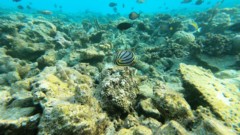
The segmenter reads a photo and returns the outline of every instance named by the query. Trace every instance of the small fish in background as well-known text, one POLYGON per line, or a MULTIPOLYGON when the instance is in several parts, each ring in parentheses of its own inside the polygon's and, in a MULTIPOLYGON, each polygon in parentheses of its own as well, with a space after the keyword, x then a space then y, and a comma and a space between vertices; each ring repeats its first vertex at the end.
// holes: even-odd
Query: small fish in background
POLYGON ((17 8, 21 10, 25 9, 24 8, 22 5, 18 5, 17 8))
POLYGON ((240 22, 233 24, 229 26, 228 30, 235 32, 240 32, 240 22))
POLYGON ((113 11, 116 13, 118 13, 118 11, 117 7, 113 7, 113 11))
POLYGON ((122 4, 122 8, 125 8, 125 4, 122 4))
POLYGON ((116 64, 120 66, 129 66, 134 64, 136 59, 135 55, 132 51, 126 50, 122 50, 124 51, 119 51, 117 54, 115 61, 116 64))
POLYGON ((140 17, 140 13, 137 13, 133 11, 133 13, 132 11, 129 15, 129 19, 134 20, 140 17))
POLYGON ((136 0, 137 3, 141 4, 145 2, 145 0, 136 0))
POLYGON ((131 23, 127 22, 123 22, 117 25, 117 29, 122 30, 120 31, 126 30, 132 27, 134 25, 131 23))
POLYGON ((118 4, 114 2, 110 2, 109 5, 109 7, 116 7, 117 5, 118 4))
POLYGON ((52 12, 48 10, 41 10, 37 12, 44 15, 52 15, 52 12))
POLYGON ((187 25, 187 31, 190 32, 194 33, 199 32, 201 32, 201 28, 199 28, 197 23, 193 21, 191 22, 187 25))
POLYGON ((192 2, 192 0, 183 0, 181 3, 183 4, 192 2))
POLYGON ((31 6, 29 5, 26 6, 27 9, 31 9, 31 6))
POLYGON ((195 3, 195 5, 200 5, 205 1, 203 0, 197 0, 195 3))
POLYGON ((58 5, 56 4, 54 4, 54 8, 58 8, 58 5))
POLYGON ((13 2, 20 2, 22 0, 13 0, 13 2))

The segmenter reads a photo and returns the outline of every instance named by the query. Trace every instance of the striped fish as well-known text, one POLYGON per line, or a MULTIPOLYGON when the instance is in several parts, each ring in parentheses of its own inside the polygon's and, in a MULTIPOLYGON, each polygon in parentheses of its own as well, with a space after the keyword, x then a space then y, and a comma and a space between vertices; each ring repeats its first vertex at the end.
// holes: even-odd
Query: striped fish
POLYGON ((136 58, 133 52, 132 51, 124 50, 123 51, 119 51, 116 58, 115 63, 120 66, 127 66, 131 65, 135 62, 135 58, 136 58))

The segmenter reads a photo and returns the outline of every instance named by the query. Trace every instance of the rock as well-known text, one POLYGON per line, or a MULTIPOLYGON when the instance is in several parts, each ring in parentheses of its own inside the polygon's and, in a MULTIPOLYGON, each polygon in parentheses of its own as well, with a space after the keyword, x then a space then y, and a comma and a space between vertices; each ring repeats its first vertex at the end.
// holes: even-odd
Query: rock
POLYGON ((39 130, 38 134, 40 135, 49 134, 71 134, 80 135, 85 134, 89 135, 104 134, 109 122, 105 114, 104 113, 100 113, 95 110, 95 111, 87 105, 70 104, 66 103, 67 104, 58 104, 52 107, 53 108, 48 108, 44 110, 43 115, 39 124, 39 130))
POLYGON ((194 120, 194 116, 189 104, 187 102, 183 97, 183 96, 178 93, 169 91, 156 91, 154 95, 153 102, 155 106, 163 116, 165 119, 170 120, 174 120, 184 125, 186 125, 194 120))
POLYGON ((140 95, 144 97, 150 98, 153 97, 153 87, 152 89, 153 85, 151 82, 144 81, 143 83, 138 86, 139 92, 140 95))
POLYGON ((133 135, 133 131, 129 129, 124 128, 122 129, 115 134, 117 135, 133 135))
POLYGON ((237 133, 233 131, 233 130, 228 127, 224 126, 224 124, 220 121, 211 116, 209 116, 201 113, 197 115, 199 115, 199 117, 195 124, 196 126, 193 130, 194 134, 206 134, 227 135, 225 134, 230 135, 237 135, 237 133))
POLYGON ((190 133, 183 127, 177 122, 173 120, 171 120, 171 121, 166 124, 165 124, 160 128, 159 129, 156 133, 158 135, 190 135, 190 133))
POLYGON ((11 84, 17 81, 21 80, 21 78, 19 74, 17 73, 19 72, 16 72, 12 71, 14 72, 8 72, 6 76, 6 79, 9 84, 11 84))
POLYGON ((104 43, 106 44, 100 44, 99 47, 101 50, 106 51, 106 52, 111 50, 113 47, 113 45, 108 43, 104 43))
POLYGON ((103 33, 106 33, 103 31, 97 31, 99 32, 92 33, 89 38, 89 40, 93 43, 100 43, 101 42, 103 33))
POLYGON ((81 49, 77 52, 80 53, 80 58, 81 60, 79 61, 89 61, 89 63, 94 62, 101 62, 103 59, 105 55, 106 54, 102 51, 100 51, 93 47, 90 47, 86 49, 81 49))
POLYGON ((1 94, 0 102, 0 106, 3 107, 12 100, 11 94, 10 91, 10 87, 0 87, 0 96, 1 94))
POLYGON ((131 109, 133 109, 136 99, 138 92, 137 85, 139 76, 135 75, 135 69, 127 67, 128 68, 122 67, 116 67, 114 68, 110 68, 103 70, 101 74, 102 78, 100 86, 98 88, 98 92, 99 96, 101 99, 103 108, 107 110, 109 113, 113 114, 126 113, 130 112, 131 109))
POLYGON ((231 22, 231 16, 228 14, 224 12, 220 12, 215 15, 214 16, 212 19, 211 23, 209 25, 208 29, 214 33, 219 33, 224 32, 224 30, 228 27, 231 22))
POLYGON ((27 60, 34 61, 39 57, 44 54, 45 50, 47 50, 48 49, 43 47, 47 46, 43 43, 29 43, 26 41, 20 38, 16 38, 13 43, 13 47, 11 49, 7 50, 7 54, 15 58, 23 59, 27 60))
POLYGON ((152 135, 153 134, 151 130, 148 128, 144 126, 140 125, 138 126, 136 126, 129 129, 123 128, 118 132, 117 131, 117 135, 152 135))
MULTIPOLYGON (((50 22, 45 20, 35 19, 28 20, 31 20, 27 23, 20 23, 15 20, 14 21, 12 20, 8 22, 8 27, 12 27, 4 30, 5 36, 1 36, 1 40, 3 40, 2 42, 8 47, 6 53, 11 56, 17 58, 24 59, 32 61, 34 61, 43 54, 44 54, 45 50, 47 50, 51 48, 54 48, 54 44, 52 43, 53 39, 53 37, 56 33, 56 27, 50 22)), ((23 21, 21 22, 25 22, 27 21, 23 21)))
POLYGON ((27 98, 25 95, 30 92, 23 91, 20 90, 20 86, 18 90, 21 91, 17 94, 9 87, 0 87, 0 97, 1 95, 0 102, 0 134, 4 134, 21 135, 28 134, 33 135, 37 134, 37 127, 40 117, 40 113, 39 115, 40 110, 37 110, 37 107, 32 104, 32 100, 31 95, 29 93, 27 98))
POLYGON ((154 119, 150 117, 145 119, 140 123, 143 125, 147 127, 152 130, 153 134, 156 130, 157 132, 157 130, 161 125, 162 127, 162 123, 161 123, 155 119, 154 119))
POLYGON ((136 127, 135 126, 133 133, 133 135, 152 135, 153 134, 151 130, 148 128, 144 126, 140 125, 136 127))
MULTIPOLYGON (((42 107, 43 107, 60 102, 70 102, 70 99, 72 99, 76 93, 81 94, 79 93, 84 93, 85 90, 89 90, 89 87, 91 87, 93 83, 91 78, 89 76, 83 75, 75 70, 63 66, 59 64, 58 64, 56 68, 54 67, 50 67, 46 68, 40 73, 39 77, 35 78, 34 83, 33 82, 31 86, 32 88, 32 93, 34 97, 34 102, 37 103, 35 104, 40 103, 42 107), (65 82, 61 81, 65 79, 65 82), (84 84, 88 85, 86 86, 86 88, 84 84)), ((79 99, 80 98, 78 97, 82 95, 75 95, 78 96, 75 98, 79 99)))
MULTIPOLYGON (((10 119, 4 120, 0 119, 0 134, 4 134, 19 135, 25 135, 27 134, 32 135, 36 135, 38 131, 38 128, 37 128, 40 117, 40 114, 38 114, 28 117, 24 117, 24 116, 18 119, 10 119)), ((22 113, 21 111, 19 112, 19 108, 15 108, 17 109, 12 111, 18 112, 16 113, 22 113)), ((23 110, 23 112, 25 111, 27 110, 23 110)), ((11 113, 10 111, 9 113, 11 113)))
POLYGON ((99 80, 99 77, 100 73, 97 67, 93 66, 92 66, 88 63, 79 63, 75 65, 74 66, 73 68, 82 74, 85 75, 91 76, 93 79, 98 80, 99 80))
POLYGON ((240 116, 239 111, 240 107, 239 100, 240 96, 238 88, 233 84, 223 81, 215 77, 214 76, 210 71, 196 66, 188 65, 182 63, 181 65, 180 63, 180 72, 182 76, 184 82, 184 86, 186 90, 188 92, 186 96, 187 100, 193 108, 195 108, 200 105, 205 106, 209 106, 213 113, 220 119, 224 121, 225 121, 228 126, 232 127, 239 132, 240 131, 239 126, 240 116))
POLYGON ((63 56, 62 60, 66 61, 69 66, 73 66, 79 63, 80 60, 81 62, 82 56, 80 56, 80 53, 74 50, 70 50, 70 51, 63 50, 62 52, 58 52, 59 57, 60 56, 63 56))
POLYGON ((56 62, 57 58, 55 57, 57 57, 56 54, 57 52, 53 50, 49 50, 47 51, 46 51, 44 55, 43 55, 37 59, 38 65, 39 68, 42 69, 47 66, 54 66, 56 62))
POLYGON ((184 31, 178 31, 174 33, 172 37, 173 40, 177 40, 175 41, 181 44, 184 45, 185 45, 195 41, 195 37, 192 33, 188 33, 184 31))
POLYGON ((57 31, 55 38, 54 36, 54 41, 57 45, 56 46, 57 49, 64 48, 70 47, 69 46, 73 43, 69 40, 71 40, 65 33, 57 31))
POLYGON ((159 119, 161 114, 160 113, 156 107, 154 105, 151 98, 150 98, 140 101, 140 107, 144 114, 149 117, 153 117, 154 118, 159 119))
POLYGON ((218 72, 215 74, 214 74, 217 78, 224 79, 236 78, 236 77, 240 76, 240 72, 239 74, 236 70, 234 70, 228 69, 230 70, 225 70, 218 72))
POLYGON ((138 117, 136 116, 134 116, 130 114, 125 118, 124 123, 124 125, 122 125, 126 128, 130 128, 136 126, 140 124, 139 122, 140 122, 138 117))
POLYGON ((8 83, 6 79, 7 74, 0 74, 0 85, 4 85, 2 86, 7 85, 8 85, 8 83))
POLYGON ((240 35, 237 35, 235 36, 231 39, 232 43, 232 51, 235 53, 239 53, 240 51, 240 35))
POLYGON ((0 73, 1 75, 0 84, 6 85, 10 85, 19 80, 25 78, 32 69, 36 68, 36 65, 33 63, 26 62, 25 60, 21 60, 17 59, 11 57, 6 54, 6 50, 4 49, 0 49, 0 73))
POLYGON ((207 55, 201 54, 196 56, 198 65, 200 65, 205 68, 207 69, 211 69, 214 72, 216 72, 224 70, 229 68, 237 62, 237 60, 235 56, 227 55, 216 57, 212 57, 207 55))
POLYGON ((46 67, 38 76, 34 78, 33 82, 31 85, 31 91, 33 96, 33 100, 35 104, 40 104, 43 110, 43 114, 40 121, 39 126, 39 134, 93 134, 104 134, 108 126, 109 122, 108 118, 105 113, 102 113, 100 106, 98 102, 93 96, 92 90, 93 82, 90 76, 84 75, 77 71, 71 68, 67 67, 65 61, 59 61, 56 65, 56 67, 46 67))
POLYGON ((227 36, 219 34, 215 34, 210 33, 206 34, 206 38, 205 39, 202 43, 204 45, 203 48, 203 52, 208 55, 211 56, 215 56, 215 57, 224 55, 229 54, 232 48, 232 44, 230 40, 227 36))

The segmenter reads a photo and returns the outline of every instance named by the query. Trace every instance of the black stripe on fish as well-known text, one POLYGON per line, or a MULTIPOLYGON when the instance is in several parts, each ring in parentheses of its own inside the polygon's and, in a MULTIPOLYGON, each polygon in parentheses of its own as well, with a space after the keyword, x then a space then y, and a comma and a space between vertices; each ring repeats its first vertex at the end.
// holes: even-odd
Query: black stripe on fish
POLYGON ((118 55, 115 62, 117 65, 123 66, 127 66, 133 64, 135 59, 134 53, 130 51, 120 51, 118 54, 118 55))
POLYGON ((121 51, 118 58, 121 58, 127 53, 129 52, 125 51, 121 51))
POLYGON ((124 62, 120 61, 122 60, 117 60, 116 63, 117 65, 122 66, 128 66, 133 64, 134 63, 134 59, 130 60, 132 61, 124 62))
POLYGON ((125 51, 119 51, 116 58, 119 59, 120 59, 124 52, 125 51))
POLYGON ((132 52, 128 52, 129 54, 127 54, 125 56, 124 55, 122 59, 125 59, 125 58, 129 57, 129 56, 132 57, 133 56, 133 53, 132 52), (131 55, 131 56, 130 56, 131 55))
POLYGON ((132 56, 129 57, 124 59, 120 59, 123 61, 128 61, 132 59, 134 59, 134 57, 132 56))
POLYGON ((123 64, 133 64, 131 63, 135 60, 134 59, 135 58, 130 59, 122 61, 123 64))

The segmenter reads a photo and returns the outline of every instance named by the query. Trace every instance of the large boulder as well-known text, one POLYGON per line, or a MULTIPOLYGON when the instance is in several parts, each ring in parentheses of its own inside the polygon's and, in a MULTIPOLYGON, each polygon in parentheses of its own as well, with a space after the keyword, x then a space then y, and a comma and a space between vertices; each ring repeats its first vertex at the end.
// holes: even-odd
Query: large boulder
POLYGON ((184 88, 185 86, 187 97, 186 95, 187 100, 193 108, 195 108, 201 105, 204 106, 209 106, 213 113, 220 119, 224 121, 225 121, 226 125, 232 127, 239 132, 240 131, 239 124, 240 119, 240 115, 239 111, 240 107, 239 101, 240 95, 238 88, 233 84, 222 80, 215 77, 211 72, 211 71, 196 66, 188 65, 182 63, 181 65, 180 63, 180 72, 182 76, 184 83, 184 88))

